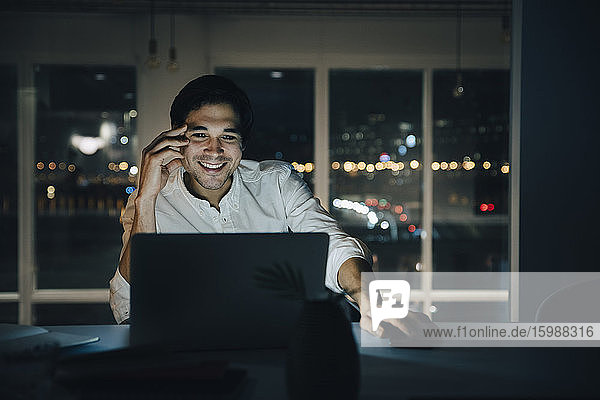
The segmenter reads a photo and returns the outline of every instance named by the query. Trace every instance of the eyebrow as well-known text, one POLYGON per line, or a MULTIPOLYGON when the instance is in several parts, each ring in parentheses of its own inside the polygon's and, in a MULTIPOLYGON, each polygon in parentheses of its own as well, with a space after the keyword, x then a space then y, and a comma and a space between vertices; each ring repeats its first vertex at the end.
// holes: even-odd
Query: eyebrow
MULTIPOLYGON (((199 125, 191 128, 188 128, 188 131, 195 131, 202 130, 209 131, 207 130, 209 129, 204 126, 199 125)), ((240 135, 241 135, 239 130, 236 128, 227 128, 222 131, 229 133, 234 133, 240 135)))

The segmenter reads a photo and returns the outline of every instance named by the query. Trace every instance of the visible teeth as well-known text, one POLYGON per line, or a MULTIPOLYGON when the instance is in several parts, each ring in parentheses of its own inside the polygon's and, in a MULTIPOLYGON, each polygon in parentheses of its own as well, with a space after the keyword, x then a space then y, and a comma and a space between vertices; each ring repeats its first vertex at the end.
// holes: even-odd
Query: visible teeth
POLYGON ((217 164, 209 164, 204 162, 200 162, 201 165, 207 168, 212 169, 218 169, 222 167, 225 163, 217 164))

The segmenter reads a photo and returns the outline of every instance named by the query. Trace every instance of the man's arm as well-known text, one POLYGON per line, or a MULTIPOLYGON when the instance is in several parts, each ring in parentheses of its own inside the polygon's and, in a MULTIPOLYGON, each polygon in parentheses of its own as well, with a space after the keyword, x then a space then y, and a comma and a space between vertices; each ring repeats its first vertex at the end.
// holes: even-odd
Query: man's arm
POLYGON ((156 232, 155 210, 154 210, 156 199, 140 199, 136 197, 134 201, 134 216, 130 231, 127 239, 124 243, 124 247, 119 262, 119 271, 122 277, 128 282, 130 282, 130 249, 131 237, 137 233, 151 233, 156 232))
POLYGON ((130 282, 130 238, 137 233, 151 233, 156 232, 155 207, 157 197, 160 191, 165 185, 169 175, 173 170, 181 166, 181 160, 183 156, 180 149, 190 141, 183 135, 187 128, 184 124, 182 127, 161 133, 143 150, 142 155, 138 187, 134 203, 134 215, 129 236, 126 241, 119 262, 119 272, 126 281, 130 282))
POLYGON ((356 273, 363 268, 370 270, 369 261, 370 253, 364 244, 346 233, 340 228, 336 221, 320 204, 301 177, 292 170, 290 175, 286 176, 281 185, 281 192, 284 202, 286 213, 286 221, 290 229, 294 232, 323 232, 329 235, 329 245, 325 283, 328 288, 337 293, 356 289, 352 285, 360 288, 360 273, 356 273), (345 263, 345 271, 340 274, 340 270, 345 263))
POLYGON ((118 268, 110 282, 110 291, 109 302, 117 323, 123 323, 129 316, 130 286, 130 239, 134 234, 144 232, 150 233, 156 231, 155 208, 156 200, 160 190, 164 187, 171 172, 181 166, 182 153, 180 149, 190 141, 183 135, 187 127, 185 126, 161 133, 143 150, 140 165, 138 188, 129 198, 125 211, 121 219, 124 228, 122 249, 118 268))
POLYGON ((368 261, 370 254, 363 244, 356 239, 351 237, 341 230, 332 216, 321 207, 301 178, 296 177, 292 174, 284 188, 291 188, 286 206, 288 213, 288 221, 293 231, 302 232, 327 232, 330 237, 330 243, 328 265, 328 275, 330 279, 327 286, 331 289, 338 292, 342 290, 351 301, 359 306, 361 314, 360 327, 377 336, 397 337, 404 335, 419 335, 422 328, 431 326, 431 321, 425 314, 410 311, 406 318, 390 320, 386 323, 382 323, 376 332, 371 331, 371 313, 367 291, 361 291, 361 272, 372 272, 371 266, 368 261), (339 265, 336 275, 331 276, 332 269, 339 265))
POLYGON ((364 259, 357 257, 352 257, 344 262, 340 267, 338 274, 338 281, 339 285, 344 291, 346 295, 350 297, 349 300, 357 304, 360 309, 361 303, 361 273, 366 272, 373 272, 370 264, 364 259))
POLYGON ((362 242, 350 236, 341 229, 336 221, 321 205, 300 176, 292 170, 281 185, 281 191, 285 206, 288 226, 295 232, 323 232, 329 234, 329 244, 326 277, 325 282, 327 287, 337 293, 344 292, 348 294, 355 303, 360 304, 360 296, 361 272, 371 271, 370 260, 370 252, 362 242))

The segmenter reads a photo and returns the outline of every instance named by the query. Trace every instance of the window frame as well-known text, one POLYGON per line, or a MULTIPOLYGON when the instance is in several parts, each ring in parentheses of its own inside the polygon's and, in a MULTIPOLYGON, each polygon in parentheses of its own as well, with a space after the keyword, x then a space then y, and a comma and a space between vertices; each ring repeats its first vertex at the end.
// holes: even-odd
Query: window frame
MULTIPOLYGON (((257 68, 312 68, 315 72, 315 102, 314 195, 321 200, 322 205, 329 211, 329 70, 334 69, 359 70, 379 70, 383 69, 421 71, 423 77, 422 88, 423 165, 430 166, 433 160, 433 70, 446 70, 455 68, 454 60, 446 57, 407 60, 396 55, 382 56, 347 55, 342 59, 334 55, 306 56, 300 64, 296 57, 284 59, 279 55, 259 55, 247 54, 240 56, 225 54, 219 54, 210 58, 209 70, 213 73, 217 67, 257 68), (320 168, 323 164, 328 168, 320 168)), ((511 320, 516 320, 518 313, 518 273, 518 264, 515 264, 512 254, 513 245, 510 241, 513 232, 512 225, 514 214, 509 209, 509 254, 511 278, 511 290, 479 290, 475 291, 453 290, 433 290, 433 235, 427 234, 421 241, 421 261, 423 268, 422 290, 419 294, 423 312, 431 317, 431 307, 434 302, 509 302, 509 313, 511 320)), ((422 229, 427 233, 433 232, 433 172, 431 168, 423 168, 423 200, 422 229)), ((488 57, 473 57, 463 66, 463 70, 474 69, 512 69, 502 60, 493 60, 488 57)), ((506 195, 514 197, 516 193, 512 176, 515 172, 512 167, 515 154, 513 145, 509 158, 511 167, 511 191, 506 195)))
MULTIPOLYGON (((210 55, 207 71, 214 71, 216 67, 257 68, 305 68, 314 70, 314 156, 315 160, 314 192, 325 208, 329 210, 329 69, 381 69, 422 71, 423 77, 422 115, 423 137, 423 163, 428 166, 432 163, 433 117, 433 70, 438 69, 450 69, 455 67, 455 61, 452 56, 429 57, 421 56, 408 58, 398 54, 322 54, 318 53, 302 54, 241 54, 221 53, 217 51, 210 55)), ((18 292, 0 292, 0 302, 19 302, 18 321, 22 324, 32 324, 33 304, 64 303, 108 303, 109 289, 37 289, 34 234, 34 172, 31 167, 34 161, 35 107, 35 88, 33 84, 33 69, 36 64, 76 64, 101 65, 135 65, 122 59, 84 60, 72 60, 67 54, 50 59, 22 60, 18 63, 18 178, 19 184, 18 193, 20 206, 18 212, 18 292)), ((465 60, 464 69, 511 69, 510 165, 509 254, 511 277, 511 294, 506 290, 491 290, 472 293, 456 290, 451 292, 432 290, 431 266, 433 257, 432 234, 422 239, 421 258, 423 266, 424 282, 423 310, 428 314, 432 302, 457 301, 510 301, 510 320, 518 319, 518 273, 518 262, 519 128, 519 92, 520 76, 519 53, 520 25, 515 22, 513 31, 512 67, 505 57, 476 56, 465 60)), ((427 232, 433 232, 433 173, 431 168, 423 168, 423 229, 427 232)))
POLYGON ((107 57, 103 59, 85 57, 74 60, 71 54, 56 54, 52 56, 36 56, 20 59, 17 65, 18 86, 17 90, 18 178, 18 249, 17 260, 18 293, 0 293, 0 302, 18 302, 18 324, 30 325, 33 323, 33 310, 35 304, 64 304, 109 303, 109 289, 37 289, 37 264, 35 252, 35 173, 33 168, 35 157, 36 90, 34 80, 36 65, 50 64, 55 65, 73 65, 104 66, 108 65, 133 67, 138 70, 137 65, 120 57, 107 57))

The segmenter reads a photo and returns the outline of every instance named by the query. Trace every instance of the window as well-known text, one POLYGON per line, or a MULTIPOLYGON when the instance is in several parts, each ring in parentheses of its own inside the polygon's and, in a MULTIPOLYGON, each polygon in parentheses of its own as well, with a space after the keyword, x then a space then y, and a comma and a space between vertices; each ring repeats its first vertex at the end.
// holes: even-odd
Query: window
MULTIPOLYGON (((134 67, 40 65, 35 68, 35 81, 37 92, 35 143, 35 191, 37 287, 43 289, 105 288, 116 267, 121 246, 120 238, 122 233, 119 218, 129 193, 133 192, 137 171, 134 154, 136 110, 135 71, 134 67)), ((106 313, 110 316, 110 309, 106 305, 106 313)), ((48 318, 48 322, 61 323, 48 318)))
POLYGON ((273 159, 284 160, 293 164, 311 187, 313 182, 312 173, 314 166, 314 71, 307 69, 238 68, 217 67, 214 72, 232 80, 246 92, 250 99, 254 111, 255 123, 251 140, 244 152, 244 158, 258 160, 273 159))
POLYGON ((88 303, 84 304, 34 304, 35 323, 39 325, 79 325, 90 324, 95 325, 104 324, 109 325, 115 323, 114 318, 107 303, 88 303))
POLYGON ((456 82, 456 73, 452 71, 434 71, 434 83, 433 110, 434 121, 433 158, 434 206, 433 267, 434 271, 508 271, 508 236, 509 138, 508 126, 509 116, 509 72, 505 70, 471 70, 463 72, 464 95, 456 97, 453 92, 456 82))
MULTIPOLYGON (((17 169, 17 72, 16 66, 8 65, 0 65, 0 120, 0 155, 3 167, 0 171, 0 178, 2 185, 0 192, 0 245, 0 292, 17 292, 17 256, 18 252, 17 231, 17 206, 18 202, 17 169)), ((0 322, 10 322, 15 323, 17 319, 17 303, 0 304, 0 322)))
POLYGON ((420 228, 422 209, 422 116, 422 71, 374 71, 330 70, 330 158, 331 162, 330 185, 331 212, 347 232, 362 239, 374 253, 374 269, 378 271, 414 271, 418 266, 421 251, 420 228))
MULTIPOLYGON (((433 257, 433 271, 508 271, 508 103, 509 73, 505 70, 464 70, 464 96, 457 98, 451 95, 456 81, 455 71, 433 70, 351 69, 329 68, 329 209, 346 231, 367 243, 374 253, 376 271, 419 271, 424 258, 433 257), (423 129, 423 111, 428 106, 433 112, 430 128, 423 129), (433 197, 433 215, 425 215, 425 197, 433 197), (432 82, 433 96, 423 93, 424 81, 432 82), (424 228, 433 218, 432 236, 424 228), (432 145, 426 155, 425 140, 432 145), (431 253, 425 243, 434 243, 431 253)), ((34 69, 37 99, 35 128, 35 221, 37 289, 66 289, 58 304, 45 304, 54 294, 35 292, 33 310, 39 322, 61 324, 66 313, 89 314, 80 322, 113 321, 108 306, 99 304, 100 293, 92 288, 106 289, 116 265, 121 246, 119 217, 129 193, 134 189, 137 170, 134 153, 136 116, 135 68, 125 67, 40 65, 34 69), (96 296, 83 305, 69 299, 69 289, 92 289, 96 296)), ((315 75, 313 69, 217 67, 216 73, 231 78, 248 93, 255 111, 255 134, 243 157, 253 159, 279 159, 292 162, 312 187, 315 151, 315 75)), ((16 206, 17 178, 8 174, 9 190, 0 199, 4 230, 12 230, 5 235, 15 239, 3 242, 3 291, 16 291, 16 206)), ((16 155, 16 74, 13 68, 13 96, 3 92, 2 153, 16 155)), ((14 321, 18 309, 6 296, 0 310, 3 320, 14 321)), ((452 303, 423 305, 443 319, 452 315, 452 303)), ((2 79, 10 79, 10 70, 2 79)), ((16 156, 10 162, 16 166, 16 156)))

